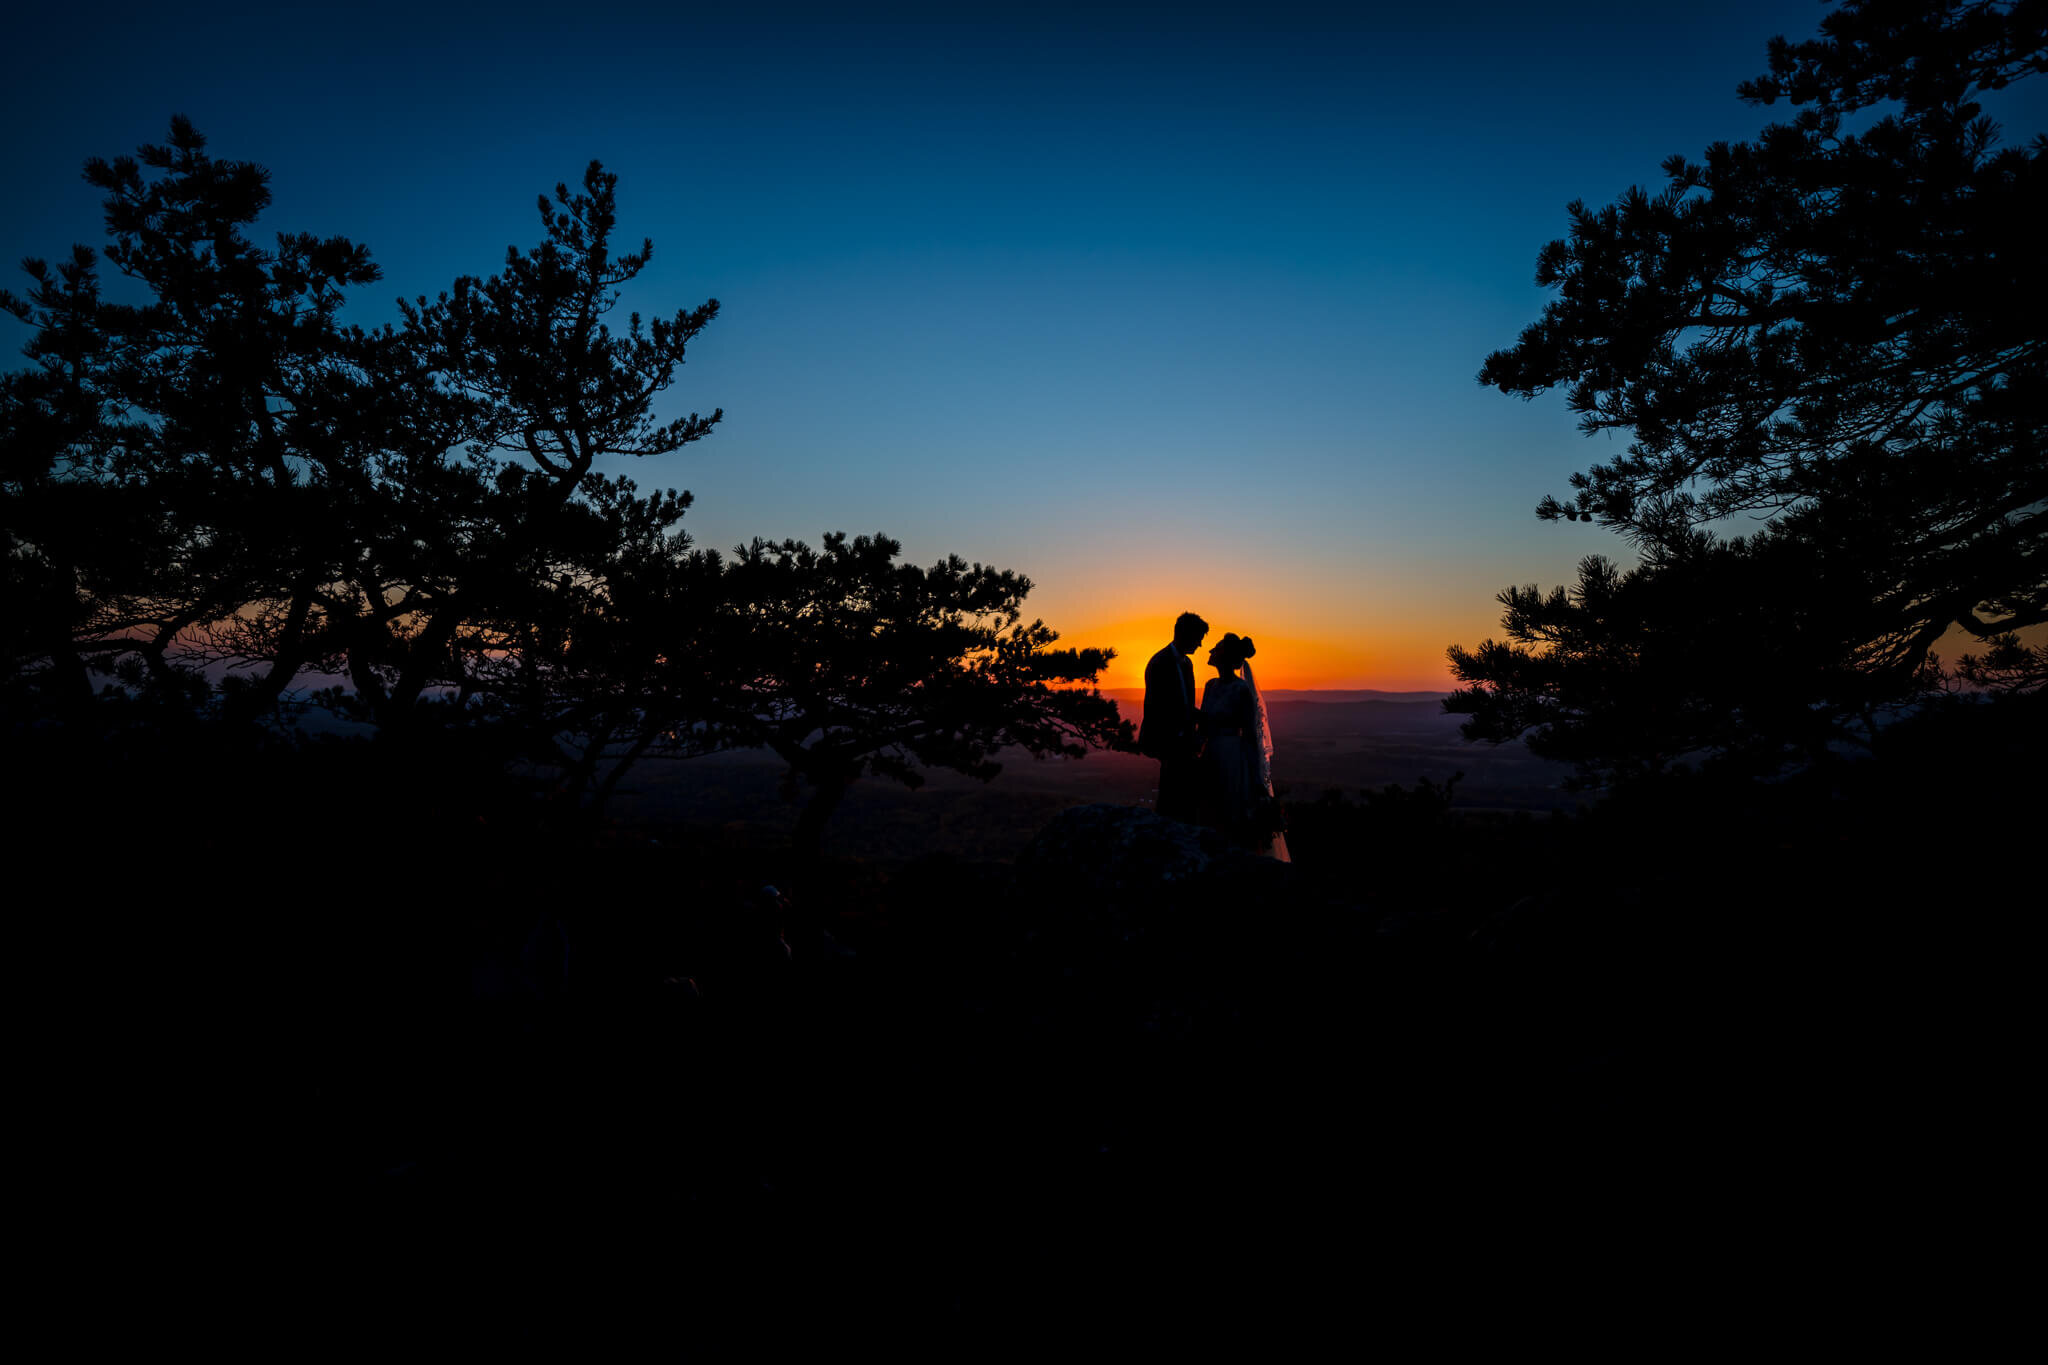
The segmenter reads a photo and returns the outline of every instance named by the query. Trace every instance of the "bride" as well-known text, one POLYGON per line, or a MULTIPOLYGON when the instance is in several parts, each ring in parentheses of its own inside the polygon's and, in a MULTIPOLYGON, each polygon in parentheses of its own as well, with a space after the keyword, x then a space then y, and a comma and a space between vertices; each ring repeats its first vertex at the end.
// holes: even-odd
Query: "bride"
POLYGON ((1271 777, 1272 744, 1265 706, 1248 660, 1256 653, 1253 640, 1228 632, 1206 657, 1218 676, 1206 683, 1200 707, 1210 801, 1219 827, 1231 841, 1289 862, 1285 837, 1271 828, 1270 814, 1276 810, 1271 777))

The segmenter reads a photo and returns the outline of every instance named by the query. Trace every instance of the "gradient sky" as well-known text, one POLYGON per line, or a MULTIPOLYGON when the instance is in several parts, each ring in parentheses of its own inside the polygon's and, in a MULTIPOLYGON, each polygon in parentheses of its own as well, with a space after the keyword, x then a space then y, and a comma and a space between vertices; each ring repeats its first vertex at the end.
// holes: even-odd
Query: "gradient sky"
MULTIPOLYGON (((620 175, 621 235, 657 249, 626 305, 657 313, 717 296, 723 307, 670 394, 670 411, 726 409, 713 438, 633 471, 644 485, 689 487, 698 543, 886 530, 921 562, 952 552, 1027 573, 1037 585, 1026 607, 1075 642, 1120 650, 1106 685, 1131 686, 1184 607, 1257 640, 1268 687, 1446 687, 1445 646, 1494 634, 1505 583, 1568 581, 1579 556, 1627 548, 1597 528, 1537 523, 1532 505, 1612 447, 1582 438, 1557 397, 1526 404, 1476 386, 1478 365, 1541 311, 1533 261, 1575 197, 1605 204, 1672 154, 1751 135, 1775 113, 1740 104, 1734 85, 1762 71, 1769 36, 1809 37, 1826 6, 1799 0, 1670 7, 1635 3, 1230 8, 840 7, 733 25, 733 6, 58 6, 12 24, 2 255, 11 260, 103 240, 81 162, 163 139, 173 112, 190 114, 216 155, 268 165, 276 201, 259 230, 341 233, 369 245, 385 273, 344 315, 366 326, 396 317, 392 301, 498 268, 507 244, 538 240, 535 196, 599 158, 620 175)), ((2002 109, 2014 141, 2044 125, 2031 88, 2002 109)))

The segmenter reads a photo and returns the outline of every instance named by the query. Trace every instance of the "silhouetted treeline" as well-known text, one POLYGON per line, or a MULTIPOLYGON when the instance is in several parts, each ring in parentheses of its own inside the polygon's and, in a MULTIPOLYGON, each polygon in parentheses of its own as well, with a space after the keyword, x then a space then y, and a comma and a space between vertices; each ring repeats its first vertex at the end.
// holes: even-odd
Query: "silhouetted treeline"
POLYGON ((598 165, 539 204, 545 239, 487 278, 463 277, 437 298, 400 302, 401 322, 369 330, 342 322, 346 297, 380 278, 365 246, 300 232, 263 248, 247 234, 271 199, 263 167, 210 157, 201 134, 179 117, 166 144, 86 168, 106 197, 107 263, 148 291, 139 305, 103 297, 98 254, 82 246, 57 265, 28 260, 29 292, 0 302, 33 328, 25 367, 0 380, 0 516, 7 537, 4 702, 10 737, 47 752, 64 736, 87 767, 108 750, 184 744, 193 726, 214 728, 217 758, 258 749, 272 767, 308 706, 353 723, 402 769, 462 761, 458 786, 501 771, 525 776, 550 794, 600 807, 633 762, 736 743, 772 748, 814 794, 800 837, 810 847, 845 786, 867 772, 914 783, 923 764, 993 776, 998 746, 1072 754, 1124 740, 1113 706, 1086 690, 1109 652, 1051 649, 1055 633, 1020 616, 1028 579, 954 557, 920 570, 885 536, 743 546, 730 558, 694 548, 680 526, 691 496, 600 471, 603 458, 668 456, 712 433, 722 414, 657 415, 690 343, 718 316, 717 300, 648 321, 616 310, 653 248, 618 249, 615 178, 598 165))
POLYGON ((1822 21, 1823 37, 1770 47, 1770 71, 1738 92, 1753 105, 1788 100, 1799 112, 1748 142, 1710 146, 1703 160, 1668 159, 1661 191, 1634 189, 1605 209, 1571 204, 1571 233, 1541 251, 1537 279, 1557 294, 1514 346, 1487 357, 1480 382, 1524 398, 1561 386, 1586 433, 1625 432, 1626 451, 1571 478, 1572 492, 1536 508, 1543 520, 1595 521, 1628 537, 1642 563, 1625 571, 1598 554, 1584 558, 1576 586, 1503 590, 1505 641, 1450 650, 1468 737, 1498 741, 1524 735, 1538 754, 1575 761, 1596 782, 1650 774, 1703 758, 1758 775, 1817 760, 1834 744, 1874 744, 1890 717, 1949 686, 2031 690, 2048 681, 2048 461, 2048 348, 2041 340, 2048 267, 2031 239, 2048 203, 2041 130, 2001 130, 1982 113, 1981 97, 2048 69, 2048 32, 2038 6, 1848 0, 1822 21), (1933 649, 1953 629, 1975 643, 1950 670, 1933 649), (1745 536, 1724 534, 1736 518, 1765 524, 1745 536))

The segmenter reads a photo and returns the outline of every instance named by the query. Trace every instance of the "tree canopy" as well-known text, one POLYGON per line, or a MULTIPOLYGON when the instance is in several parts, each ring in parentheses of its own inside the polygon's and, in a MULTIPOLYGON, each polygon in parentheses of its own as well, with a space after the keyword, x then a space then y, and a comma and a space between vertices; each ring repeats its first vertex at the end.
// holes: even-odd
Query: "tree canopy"
POLYGON ((901 544, 883 535, 854 537, 829 532, 818 550, 798 541, 752 542, 726 561, 703 557, 722 576, 720 606, 709 629, 687 642, 680 685, 709 689, 711 704, 674 708, 703 716, 721 739, 773 750, 812 791, 796 834, 800 851, 816 853, 824 822, 852 782, 866 773, 920 786, 920 768, 943 767, 988 781, 999 773, 998 749, 1014 746, 1034 756, 1082 757, 1090 746, 1133 747, 1132 732, 1111 701, 1089 687, 1114 656, 1108 649, 1053 649, 1058 636, 1038 620, 1024 625, 1020 607, 1032 584, 1021 575, 950 556, 926 568, 898 561, 901 544))
POLYGON ((179 117, 166 144, 85 168, 105 196, 108 248, 26 263, 27 294, 0 293, 0 305, 31 326, 26 367, 0 376, 0 526, 6 534, 5 699, 9 719, 77 730, 207 724, 276 733, 311 701, 419 753, 452 741, 484 769, 519 759, 600 803, 641 757, 737 744, 771 747, 816 789, 801 834, 811 845, 838 795, 864 771, 915 782, 920 764, 993 776, 998 746, 1065 755, 1125 739, 1112 704, 1087 690, 1109 653, 1054 649, 1051 630, 1019 623, 1024 577, 951 558, 926 570, 895 563, 895 541, 828 535, 823 549, 757 542, 728 558, 694 550, 681 525, 691 494, 641 488, 599 460, 667 456, 711 434, 723 412, 657 415, 690 346, 719 313, 717 301, 614 327, 623 291, 648 265, 653 243, 618 250, 616 178, 597 163, 538 202, 543 239, 488 278, 463 277, 437 297, 400 301, 398 321, 368 330, 340 320, 349 295, 381 277, 367 249, 340 237, 280 234, 268 248, 248 232, 271 202, 265 168, 211 157, 199 132, 179 117), (101 261, 140 286, 144 303, 114 303, 101 294, 101 261))
MULTIPOLYGON (((1451 705, 1476 717, 1470 733, 1498 738, 1529 725, 1579 727, 1609 703, 1532 655, 1559 620, 1631 663, 1598 686, 1611 693, 1637 672, 1686 707, 1745 711, 1751 739, 1771 688, 1838 718, 1924 682, 1935 644, 1956 626, 1983 642, 2001 669, 1967 658, 1966 675, 2021 687, 2048 680, 2048 653, 2015 634, 2048 623, 2048 459, 2043 446, 2048 357, 2039 310, 2048 293, 2048 261, 2033 240, 2048 203, 2041 136, 2007 147, 1979 98, 2048 66, 2048 8, 2035 3, 1916 4, 1847 0, 1807 43, 1772 42, 1769 73, 1740 87, 1746 101, 1801 105, 1793 122, 1769 125, 1754 142, 1713 144, 1702 159, 1668 158, 1661 191, 1632 190, 1602 210, 1570 204, 1571 233, 1542 249, 1536 278, 1557 293, 1514 346, 1487 357, 1479 382, 1525 398, 1561 386, 1586 432, 1625 431, 1624 453, 1572 476, 1570 495, 1542 499, 1539 518, 1597 522, 1627 535, 1644 560, 1636 575, 1583 574, 1577 593, 1504 592, 1510 643, 1450 652, 1464 689, 1451 705), (1714 698, 1632 652, 1633 614, 1658 575, 1690 585, 1670 593, 1665 629, 1703 635, 1699 648, 1753 658, 1749 684, 1714 698), (1726 535, 1732 518, 1766 523, 1748 538, 1726 535)), ((1564 744, 1594 765, 1625 761, 1631 727, 1617 724, 1598 745, 1564 744)))
POLYGON ((338 319, 348 289, 380 278, 367 250, 343 239, 280 234, 273 251, 244 233, 269 204, 268 172, 249 163, 214 160, 188 120, 176 119, 169 144, 87 167, 86 179, 106 192, 107 263, 147 288, 149 303, 116 304, 101 298, 96 254, 80 246, 59 270, 29 260, 30 294, 0 302, 36 329, 26 349, 32 367, 8 376, 3 415, 9 596, 26 606, 10 638, 9 686, 41 701, 90 702, 95 674, 116 680, 112 692, 193 713, 271 710, 305 674, 347 677, 328 698, 385 730, 448 722, 479 696, 506 712, 506 679, 521 676, 522 629, 549 615, 546 600, 570 593, 605 594, 604 562, 638 518, 675 526, 688 494, 662 493, 633 504, 630 484, 592 472, 598 454, 661 455, 707 435, 720 414, 655 423, 648 413, 717 303, 614 336, 603 320, 651 250, 613 255, 615 178, 593 162, 577 195, 564 186, 540 205, 546 240, 531 254, 511 249, 503 273, 403 307, 402 327, 344 328, 338 319))

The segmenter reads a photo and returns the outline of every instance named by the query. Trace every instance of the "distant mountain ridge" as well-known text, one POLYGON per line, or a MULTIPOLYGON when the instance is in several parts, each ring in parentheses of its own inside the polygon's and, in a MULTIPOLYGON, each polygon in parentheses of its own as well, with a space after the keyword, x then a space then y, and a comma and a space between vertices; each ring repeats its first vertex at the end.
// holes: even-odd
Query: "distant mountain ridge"
MULTIPOLYGON (((1288 689, 1264 689, 1263 694, 1270 703, 1279 701, 1336 704, 1364 702, 1380 702, 1400 704, 1436 703, 1449 695, 1449 691, 1388 691, 1365 689, 1342 690, 1288 689)), ((1119 702, 1135 705, 1142 703, 1144 688, 1104 688, 1103 694, 1119 702)))

